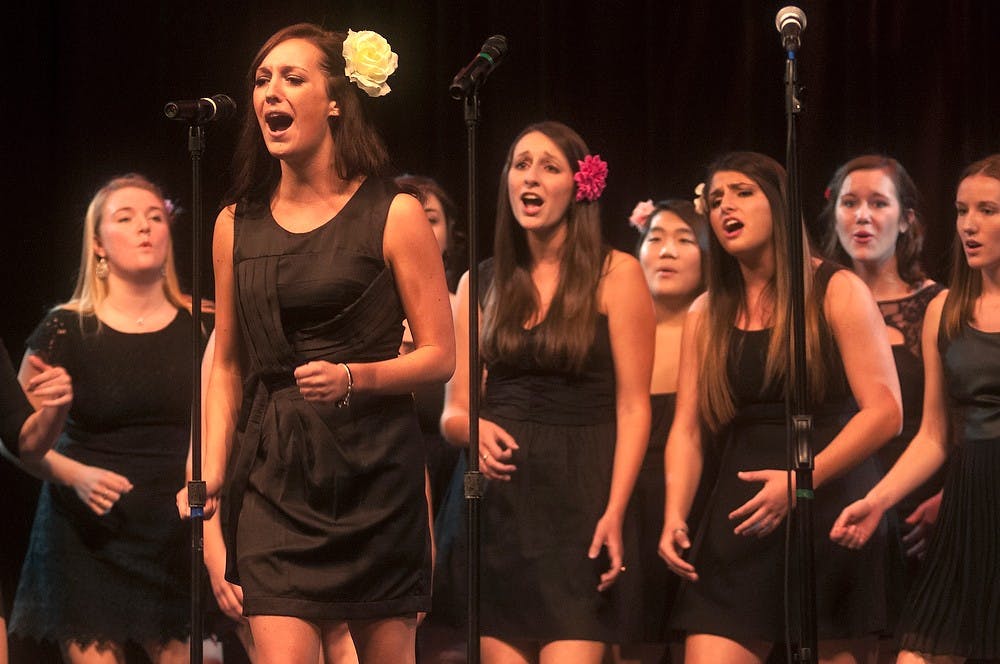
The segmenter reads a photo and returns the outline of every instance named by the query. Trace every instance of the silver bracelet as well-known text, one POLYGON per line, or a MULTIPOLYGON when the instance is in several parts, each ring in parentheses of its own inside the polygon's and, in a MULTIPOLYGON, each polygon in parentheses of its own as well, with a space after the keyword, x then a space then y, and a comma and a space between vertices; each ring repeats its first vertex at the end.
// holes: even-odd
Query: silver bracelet
POLYGON ((352 373, 349 366, 345 363, 341 363, 340 366, 344 367, 348 378, 347 389, 344 395, 336 403, 337 408, 344 408, 349 405, 354 383, 352 373))

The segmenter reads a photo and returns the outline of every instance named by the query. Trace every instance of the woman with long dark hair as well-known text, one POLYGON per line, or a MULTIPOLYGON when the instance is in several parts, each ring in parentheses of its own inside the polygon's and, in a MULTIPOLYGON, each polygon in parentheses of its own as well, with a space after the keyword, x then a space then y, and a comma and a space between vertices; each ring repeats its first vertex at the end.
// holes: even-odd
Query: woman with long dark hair
MULTIPOLYGON (((788 233, 806 234, 802 221, 787 218, 785 171, 776 161, 755 152, 725 154, 708 168, 703 197, 712 229, 707 292, 695 302, 684 323, 677 405, 666 451, 667 501, 660 551, 670 568, 684 579, 674 610, 673 625, 686 633, 685 662, 763 662, 775 643, 786 642, 783 600, 786 569, 782 528, 790 511, 786 426, 785 389, 789 364, 789 291, 791 263, 784 249, 788 233), (689 534, 687 519, 703 468, 703 421, 720 437, 719 473, 697 532, 689 534)), ((872 453, 898 431, 901 419, 899 388, 883 323, 868 288, 850 272, 812 258, 804 241, 805 345, 812 430, 809 439, 815 454, 813 515, 816 525, 816 607, 821 661, 862 662, 875 650, 874 635, 885 627, 881 547, 853 556, 824 537, 842 507, 866 492, 879 479, 872 453)))
MULTIPOLYGON (((217 308, 216 348, 206 404, 205 475, 211 511, 227 474, 224 519, 228 581, 239 584, 259 663, 335 661, 347 626, 361 662, 413 661, 417 614, 430 608, 431 559, 422 443, 411 392, 449 378, 455 361, 449 303, 441 254, 419 202, 382 176, 387 166, 387 151, 363 111, 359 88, 374 98, 385 94, 397 59, 385 39, 370 31, 338 33, 308 23, 280 29, 265 42, 252 62, 247 82, 250 98, 235 158, 236 182, 215 226, 214 249, 217 308), (414 350, 399 356, 404 317, 413 333, 414 350)), ((182 514, 187 510, 184 490, 177 499, 182 514)))
POLYGON ((641 269, 634 257, 610 249, 602 242, 598 199, 604 188, 607 167, 572 129, 554 121, 527 126, 512 143, 500 177, 493 259, 483 265, 480 293, 469 293, 467 279, 460 282, 455 334, 460 356, 468 347, 468 307, 482 307, 481 353, 486 369, 459 365, 447 389, 441 429, 452 444, 469 444, 469 386, 486 382, 479 425, 480 469, 489 480, 483 500, 482 595, 482 653, 485 662, 600 662, 606 643, 623 642, 618 603, 625 596, 614 591, 628 579, 628 560, 635 555, 635 532, 626 524, 626 509, 648 438, 650 368, 653 354, 654 320, 641 269))

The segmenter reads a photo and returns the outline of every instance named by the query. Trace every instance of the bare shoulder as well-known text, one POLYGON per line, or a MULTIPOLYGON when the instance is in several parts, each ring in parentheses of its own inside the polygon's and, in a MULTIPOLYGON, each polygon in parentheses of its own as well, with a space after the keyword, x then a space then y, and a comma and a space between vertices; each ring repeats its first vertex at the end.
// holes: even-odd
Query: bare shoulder
POLYGON ((383 251, 388 262, 392 262, 394 258, 403 258, 405 252, 410 252, 419 247, 425 248, 427 237, 433 238, 429 223, 421 205, 414 196, 404 193, 398 193, 393 199, 390 205, 383 236, 383 251))
POLYGON ((216 218, 216 224, 227 224, 231 226, 233 224, 235 217, 235 204, 231 204, 221 209, 216 218))
POLYGON ((631 281, 637 276, 642 277, 642 270, 638 261, 634 256, 618 250, 612 249, 606 258, 604 271, 601 279, 610 285, 616 281, 627 280, 631 281))
POLYGON ((225 238, 232 238, 234 233, 235 213, 235 205, 229 205, 220 210, 216 218, 214 229, 214 235, 216 239, 225 238))
POLYGON ((395 226, 401 224, 426 223, 426 216, 420 203, 415 196, 402 192, 395 195, 390 205, 387 222, 387 225, 391 224, 395 226))
POLYGON ((827 285, 824 301, 824 308, 828 319, 832 322, 844 316, 857 316, 861 312, 866 315, 872 312, 877 312, 877 305, 869 288, 858 276, 848 269, 840 269, 832 274, 827 285))
POLYGON ((689 307, 688 312, 690 314, 702 315, 707 310, 709 297, 708 292, 703 292, 695 298, 689 307))
POLYGON ((949 289, 944 289, 933 298, 928 304, 925 314, 925 325, 928 320, 932 321, 933 326, 936 329, 942 315, 944 304, 949 293, 949 289))
POLYGON ((830 277, 827 288, 827 297, 851 297, 859 294, 866 294, 871 297, 870 291, 866 284, 855 273, 850 270, 845 268, 836 270, 830 277))

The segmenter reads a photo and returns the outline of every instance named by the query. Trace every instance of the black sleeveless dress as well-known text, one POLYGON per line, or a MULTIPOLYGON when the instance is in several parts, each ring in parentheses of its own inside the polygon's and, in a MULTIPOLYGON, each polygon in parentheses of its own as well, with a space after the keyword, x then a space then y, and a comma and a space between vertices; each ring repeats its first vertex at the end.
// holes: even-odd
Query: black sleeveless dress
MULTIPOLYGON (((736 416, 721 434, 722 449, 718 477, 696 535, 690 559, 700 575, 698 582, 682 582, 672 624, 687 633, 709 633, 737 640, 784 641, 785 524, 763 538, 733 534, 737 521, 731 521, 727 515, 755 495, 761 484, 745 482, 736 477, 740 470, 787 468, 785 408, 782 385, 764 387, 764 367, 771 330, 745 331, 736 329, 730 354, 729 377, 737 410, 736 416)), ((815 490, 813 516, 818 635, 820 639, 850 638, 877 632, 885 628, 884 568, 886 533, 884 521, 867 546, 856 552, 834 544, 827 535, 844 506, 864 496, 880 477, 875 460, 870 458, 815 490)), ((829 343, 831 373, 824 402, 814 407, 811 443, 815 455, 822 451, 857 410, 835 344, 829 343)), ((822 303, 828 281, 837 268, 826 262, 816 272, 813 294, 822 303)))
MULTIPOLYGON (((511 462, 517 467, 509 482, 489 481, 482 501, 481 633, 507 640, 551 641, 572 639, 611 642, 634 642, 638 618, 629 614, 639 608, 622 600, 638 596, 637 576, 622 573, 610 590, 597 592, 600 573, 607 570, 607 559, 597 565, 587 555, 594 529, 608 502, 616 439, 616 412, 614 370, 607 316, 598 315, 594 340, 583 369, 579 374, 544 368, 535 356, 533 339, 539 328, 523 331, 526 338, 522 354, 487 365, 487 382, 480 416, 503 427, 518 443, 511 462)), ((638 552, 635 521, 627 515, 623 533, 626 567, 634 566, 638 552)), ((483 288, 491 281, 492 269, 490 262, 483 266, 483 288)))
POLYGON ((659 541, 663 526, 665 497, 664 468, 665 445, 673 421, 676 404, 676 393, 650 394, 652 418, 649 443, 631 500, 633 507, 636 511, 639 525, 639 538, 638 565, 634 572, 641 575, 641 594, 636 600, 642 607, 641 643, 665 643, 671 640, 671 635, 667 622, 680 578, 672 573, 658 554, 659 541))
MULTIPOLYGON (((922 417, 924 390, 924 372, 921 343, 923 322, 928 304, 944 287, 938 283, 931 283, 919 290, 902 298, 877 302, 886 325, 899 331, 904 342, 891 346, 900 383, 903 411, 903 425, 900 433, 878 450, 876 457, 883 473, 888 472, 906 448, 918 430, 922 417)), ((905 556, 906 546, 900 538, 911 528, 904 521, 919 505, 939 491, 943 484, 947 464, 885 514, 889 530, 886 587, 887 591, 888 631, 893 632, 903 603, 921 565, 920 559, 905 556)))
POLYGON ((1000 481, 1000 333, 988 333, 966 326, 958 337, 949 341, 941 330, 938 337, 955 446, 944 486, 941 508, 921 573, 915 582, 900 620, 899 631, 902 648, 929 654, 961 656, 992 661, 1000 657, 1000 481))
POLYGON ((74 397, 65 429, 54 448, 67 457, 124 475, 135 485, 106 515, 98 516, 80 500, 73 488, 47 482, 43 484, 11 618, 11 631, 19 636, 59 642, 75 641, 81 644, 184 640, 190 632, 190 526, 176 517, 175 494, 183 484, 190 437, 191 375, 191 316, 182 309, 165 329, 146 333, 124 333, 97 323, 97 318, 62 309, 49 313, 26 343, 50 363, 63 366, 73 379, 74 397))
POLYGON ((336 217, 308 233, 289 233, 276 223, 267 206, 239 205, 234 225, 234 265, 238 311, 246 359, 244 401, 231 460, 224 525, 229 555, 226 578, 243 586, 245 614, 288 615, 310 620, 368 619, 411 614, 429 609, 431 576, 427 506, 424 497, 424 450, 412 396, 353 394, 348 408, 305 402, 292 376, 295 367, 312 360, 365 363, 397 357, 402 335, 403 309, 381 250, 389 205, 399 190, 389 182, 368 177, 336 217))
MULTIPOLYGON (((670 628, 669 622, 681 578, 672 573, 658 553, 664 518, 665 492, 665 448, 674 417, 676 405, 676 393, 650 394, 651 408, 651 430, 649 443, 632 497, 632 506, 637 515, 639 527, 639 566, 635 571, 640 577, 641 594, 633 602, 641 607, 641 643, 666 643, 681 639, 679 632, 670 628)), ((689 527, 696 529, 704 510, 709 490, 716 475, 718 461, 711 434, 708 430, 702 432, 704 448, 702 479, 697 490, 688 519, 689 527)))

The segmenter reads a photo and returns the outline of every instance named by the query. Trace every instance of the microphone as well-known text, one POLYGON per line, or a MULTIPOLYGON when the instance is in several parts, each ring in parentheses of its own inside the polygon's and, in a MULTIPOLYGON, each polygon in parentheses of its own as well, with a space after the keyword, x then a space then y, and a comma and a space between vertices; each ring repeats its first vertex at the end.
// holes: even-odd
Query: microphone
POLYGON ((449 88, 451 96, 455 99, 462 99, 474 91, 501 62, 508 50, 506 37, 500 35, 495 35, 488 38, 477 55, 454 78, 449 88))
POLYGON ((192 100, 185 100, 168 102, 164 107, 164 113, 167 118, 188 122, 199 125, 217 120, 227 119, 236 113, 236 104, 230 97, 224 94, 218 94, 213 96, 192 100))
POLYGON ((801 33, 805 30, 807 22, 805 12, 796 6, 785 6, 777 12, 775 23, 776 28, 781 35, 783 49, 790 53, 796 52, 801 45, 801 33))

